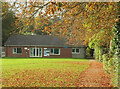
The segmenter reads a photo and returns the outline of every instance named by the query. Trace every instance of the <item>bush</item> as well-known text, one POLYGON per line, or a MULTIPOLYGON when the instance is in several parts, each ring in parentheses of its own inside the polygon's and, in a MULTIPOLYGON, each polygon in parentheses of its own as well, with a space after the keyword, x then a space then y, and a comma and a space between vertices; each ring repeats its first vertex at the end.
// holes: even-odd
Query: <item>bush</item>
POLYGON ((112 81, 115 87, 119 86, 118 85, 118 80, 119 68, 119 63, 118 65, 119 61, 118 63, 119 59, 119 56, 115 54, 114 57, 113 65, 114 65, 113 77, 112 81))
POLYGON ((118 71, 119 73, 118 68, 118 56, 116 55, 114 55, 114 58, 112 54, 105 54, 102 56, 103 60, 103 67, 106 72, 110 74, 111 74, 112 80, 111 81, 116 88, 118 84, 118 71))
POLYGON ((109 55, 107 54, 105 54, 102 56, 103 60, 103 67, 105 70, 106 71, 109 73, 108 69, 108 65, 109 55))
POLYGON ((104 47, 95 47, 95 59, 101 62, 102 62, 103 59, 102 56, 104 52, 104 47))
POLYGON ((86 56, 88 57, 92 56, 90 54, 90 49, 91 48, 87 47, 86 52, 86 56))

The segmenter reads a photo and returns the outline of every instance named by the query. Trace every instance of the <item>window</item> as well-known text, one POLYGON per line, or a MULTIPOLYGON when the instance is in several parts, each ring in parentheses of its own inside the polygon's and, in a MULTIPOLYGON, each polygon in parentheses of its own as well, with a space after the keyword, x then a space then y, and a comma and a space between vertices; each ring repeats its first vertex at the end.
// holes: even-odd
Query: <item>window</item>
POLYGON ((72 52, 75 52, 75 49, 72 49, 72 52))
POLYGON ((78 48, 72 48, 72 53, 75 54, 79 54, 80 53, 80 49, 78 48))
POLYGON ((76 53, 79 53, 79 49, 76 49, 76 53))
POLYGON ((44 48, 44 56, 49 56, 50 50, 49 48, 44 48))
POLYGON ((50 53, 53 54, 53 49, 50 49, 50 53))
POLYGON ((21 54, 22 52, 22 48, 13 48, 13 54, 21 54))
POLYGON ((59 49, 54 49, 54 54, 59 54, 59 49))
POLYGON ((50 54, 53 55, 60 55, 60 49, 58 48, 51 48, 50 50, 50 54))

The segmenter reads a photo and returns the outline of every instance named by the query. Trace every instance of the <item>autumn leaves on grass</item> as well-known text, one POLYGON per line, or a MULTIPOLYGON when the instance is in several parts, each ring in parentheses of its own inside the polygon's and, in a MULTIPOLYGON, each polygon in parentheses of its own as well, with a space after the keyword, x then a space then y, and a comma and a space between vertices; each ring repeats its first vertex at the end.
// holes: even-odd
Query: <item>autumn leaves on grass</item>
MULTIPOLYGON (((4 64, 6 62, 3 62, 4 67, 3 73, 3 77, 2 81, 3 83, 3 87, 13 87, 11 86, 18 87, 73 87, 77 86, 79 82, 78 81, 81 72, 82 72, 87 68, 89 67, 89 61, 83 59, 79 60, 75 59, 71 60, 68 59, 64 60, 63 59, 53 60, 52 59, 46 60, 48 59, 44 60, 36 59, 31 60, 27 59, 28 60, 21 59, 23 60, 17 59, 16 62, 14 60, 12 63, 13 66, 10 69, 4 66, 9 66, 10 68, 11 62, 8 63, 10 64, 4 64), (32 61, 34 60, 34 62, 32 61), (17 67, 16 65, 17 63, 17 67)), ((12 61, 10 59, 6 61, 12 61)))

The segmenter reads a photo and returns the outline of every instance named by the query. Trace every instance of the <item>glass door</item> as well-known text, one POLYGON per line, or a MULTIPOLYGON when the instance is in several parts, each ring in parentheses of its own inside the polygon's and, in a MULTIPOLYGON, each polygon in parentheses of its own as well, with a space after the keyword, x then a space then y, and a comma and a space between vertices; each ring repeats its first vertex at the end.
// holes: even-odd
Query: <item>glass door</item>
POLYGON ((33 50, 33 55, 35 58, 36 54, 35 56, 36 52, 35 48, 33 48, 32 52, 33 50))
POLYGON ((42 48, 30 48, 30 57, 42 57, 42 48))
POLYGON ((36 48, 36 55, 34 56, 39 57, 39 48, 36 48))

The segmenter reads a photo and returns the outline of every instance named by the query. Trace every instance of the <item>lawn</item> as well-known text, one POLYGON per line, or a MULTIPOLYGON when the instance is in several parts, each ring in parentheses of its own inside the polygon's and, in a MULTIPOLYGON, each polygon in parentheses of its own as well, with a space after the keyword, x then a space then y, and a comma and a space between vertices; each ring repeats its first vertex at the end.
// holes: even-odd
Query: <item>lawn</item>
POLYGON ((3 58, 2 61, 2 86, 5 87, 10 87, 14 86, 15 87, 59 87, 76 87, 79 82, 78 82, 80 74, 83 71, 87 68, 89 67, 89 61, 86 59, 79 59, 61 58, 3 58))

